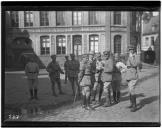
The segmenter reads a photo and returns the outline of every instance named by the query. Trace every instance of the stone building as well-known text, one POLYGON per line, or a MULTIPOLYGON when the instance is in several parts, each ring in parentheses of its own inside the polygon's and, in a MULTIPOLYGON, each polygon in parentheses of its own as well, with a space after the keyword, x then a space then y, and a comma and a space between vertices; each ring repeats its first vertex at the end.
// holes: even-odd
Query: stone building
MULTIPOLYGON (((126 11, 6 11, 6 42, 7 46, 12 46, 11 50, 15 48, 19 49, 25 49, 21 52, 24 52, 26 48, 32 47, 33 50, 40 59, 45 65, 50 61, 50 54, 57 54, 58 58, 60 59, 64 58, 65 55, 69 55, 71 53, 75 53, 76 55, 80 55, 88 52, 92 50, 96 52, 101 52, 101 53, 105 50, 110 50, 114 53, 118 53, 123 54, 127 53, 127 48, 130 43, 133 42, 133 31, 135 31, 135 27, 133 19, 133 13, 126 11)), ((17 57, 19 56, 17 53, 17 57)))

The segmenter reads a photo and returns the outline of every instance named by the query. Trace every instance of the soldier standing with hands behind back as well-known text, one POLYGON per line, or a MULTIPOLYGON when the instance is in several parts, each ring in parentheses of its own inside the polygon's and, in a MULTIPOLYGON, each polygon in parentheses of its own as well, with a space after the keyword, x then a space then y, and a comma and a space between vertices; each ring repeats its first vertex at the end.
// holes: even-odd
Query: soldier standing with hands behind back
POLYGON ((62 91, 60 77, 60 73, 63 74, 64 74, 64 73, 60 67, 58 63, 57 61, 56 63, 56 55, 51 55, 52 62, 49 63, 46 70, 47 70, 48 73, 49 71, 49 76, 52 84, 52 88, 53 96, 57 96, 56 92, 55 91, 55 81, 57 83, 59 91, 60 94, 64 94, 62 91))
POLYGON ((29 86, 30 98, 31 100, 35 98, 36 99, 38 99, 37 94, 38 79, 39 69, 39 67, 37 63, 35 63, 33 58, 29 58, 29 62, 26 64, 25 68, 25 72, 27 76, 29 86))

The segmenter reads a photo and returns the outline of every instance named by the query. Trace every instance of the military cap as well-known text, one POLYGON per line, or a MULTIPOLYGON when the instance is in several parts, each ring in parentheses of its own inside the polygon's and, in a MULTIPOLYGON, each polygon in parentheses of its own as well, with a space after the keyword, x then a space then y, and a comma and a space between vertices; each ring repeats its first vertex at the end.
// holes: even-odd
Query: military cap
POLYGON ((84 54, 83 53, 82 58, 87 58, 88 56, 88 54, 84 54))
POLYGON ((101 53, 99 52, 100 53, 96 53, 96 57, 99 58, 97 57, 101 57, 101 53))
POLYGON ((110 51, 104 51, 103 54, 106 55, 110 54, 110 51))
POLYGON ((131 50, 135 50, 135 47, 132 45, 131 45, 127 47, 129 48, 127 49, 131 50))
POLYGON ((95 54, 95 51, 90 51, 89 54, 95 54))
POLYGON ((51 58, 53 58, 57 56, 53 54, 52 56, 51 54, 51 58))

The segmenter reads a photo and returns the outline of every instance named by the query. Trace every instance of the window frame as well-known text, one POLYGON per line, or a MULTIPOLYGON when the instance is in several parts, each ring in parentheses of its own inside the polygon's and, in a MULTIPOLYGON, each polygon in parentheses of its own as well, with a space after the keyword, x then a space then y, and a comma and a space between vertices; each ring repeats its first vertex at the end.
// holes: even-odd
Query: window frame
POLYGON ((64 35, 57 35, 56 38, 56 54, 59 55, 65 55, 66 54, 66 36, 64 35), (60 52, 59 54, 58 51, 59 48, 57 47, 61 47, 60 48, 60 52), (62 46, 59 46, 59 43, 61 43, 61 45, 62 46), (65 48, 64 50, 64 54, 63 51, 63 47, 65 48), (59 41, 60 38, 61 40, 61 42, 60 42, 59 41), (64 44, 65 46, 63 46, 64 44), (64 41, 65 41, 65 42, 64 43, 64 41))
POLYGON ((40 26, 49 26, 49 11, 40 11, 39 14, 40 18, 39 16, 40 23, 40 26))
POLYGON ((75 26, 81 26, 82 24, 82 12, 80 11, 73 11, 72 14, 72 25, 75 26), (79 16, 79 12, 80 14, 80 19, 79 16), (76 25, 75 22, 75 18, 76 20, 76 25), (76 13, 76 18, 75 16, 76 13), (80 21, 80 22, 79 23, 79 21, 80 21))
POLYGON ((98 52, 99 52, 99 35, 95 34, 91 35, 89 35, 89 51, 93 51, 98 52), (98 40, 94 39, 97 37, 98 37, 98 40), (96 50, 96 45, 97 47, 97 51, 96 50), (93 40, 90 39, 93 38, 93 40), (94 49, 91 48, 92 46, 93 48, 94 49), (93 42, 93 46, 92 44, 93 42), (96 44, 97 42, 97 45, 96 44))
POLYGON ((11 26, 14 27, 19 27, 19 16, 18 11, 10 11, 11 21, 11 26))
POLYGON ((122 16, 121 18, 122 14, 121 16, 122 13, 119 11, 114 11, 113 14, 113 25, 122 25, 122 16))
POLYGON ((65 20, 64 15, 64 11, 56 11, 56 26, 65 26, 65 20), (58 21, 58 14, 59 16, 61 14, 61 16, 63 20, 64 21, 58 21), (60 22, 60 24, 57 23, 60 22), (61 24, 62 23, 64 24, 61 24), (60 14, 59 14, 59 13, 60 13, 60 14))
POLYGON ((122 53, 121 46, 122 40, 122 36, 120 35, 115 35, 114 38, 114 53, 122 54, 120 53, 122 53), (120 44, 118 43, 119 41, 117 41, 117 37, 119 37, 120 41, 120 44))
POLYGON ((98 25, 100 23, 97 21, 97 17, 96 14, 97 16, 97 11, 89 11, 88 14, 88 24, 91 25, 98 25), (92 17, 93 19, 90 18, 92 17), (92 13, 92 16, 91 15, 92 13), (92 21, 92 22, 91 23, 91 21, 92 21), (96 21, 96 22, 95 23, 95 21, 96 21))
POLYGON ((40 36, 40 55, 42 55, 42 56, 47 56, 50 55, 50 36, 47 35, 40 36), (47 47, 47 44, 45 44, 46 45, 45 47, 43 47, 43 43, 48 43, 49 44, 49 47, 47 47), (44 48, 44 53, 42 53, 42 48, 44 48), (43 39, 46 39, 46 41, 43 41, 43 39), (47 40, 49 40, 49 42, 47 40), (47 52, 48 51, 48 53, 47 52), (48 49, 47 49, 48 48, 48 49))
POLYGON ((33 27, 34 25, 34 18, 33 11, 24 11, 24 27, 33 27), (28 15, 28 16, 27 17, 27 15, 28 15), (32 16, 31 17, 31 15, 32 15, 32 16))

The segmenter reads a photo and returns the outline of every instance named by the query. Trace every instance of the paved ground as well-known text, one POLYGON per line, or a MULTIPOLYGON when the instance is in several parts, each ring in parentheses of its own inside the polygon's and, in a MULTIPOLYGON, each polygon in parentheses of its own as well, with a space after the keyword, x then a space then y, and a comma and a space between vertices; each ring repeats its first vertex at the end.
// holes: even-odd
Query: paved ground
POLYGON ((71 89, 70 85, 63 84, 63 89, 66 93, 66 95, 62 95, 56 98, 52 96, 51 97, 50 82, 46 73, 43 69, 41 72, 42 75, 39 76, 40 80, 39 99, 38 101, 29 101, 28 98, 27 84, 26 79, 23 72, 10 72, 6 73, 5 80, 5 90, 6 118, 7 120, 8 115, 12 114, 12 115, 16 114, 23 115, 20 119, 22 120, 43 121, 88 121, 97 122, 95 121, 111 122, 159 122, 159 68, 150 66, 149 65, 145 65, 140 74, 140 79, 139 83, 137 87, 137 104, 141 104, 142 107, 134 113, 130 112, 130 111, 127 107, 129 104, 129 98, 127 92, 127 88, 122 86, 121 102, 110 107, 106 108, 100 106, 91 111, 83 110, 80 105, 80 101, 78 101, 74 104, 72 104, 73 98, 71 94, 71 89))

